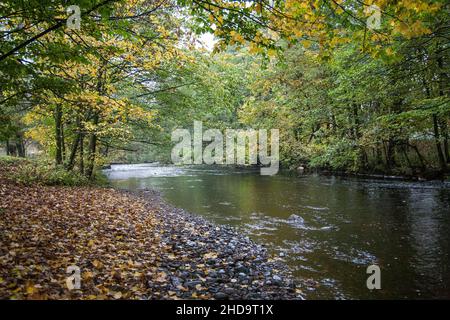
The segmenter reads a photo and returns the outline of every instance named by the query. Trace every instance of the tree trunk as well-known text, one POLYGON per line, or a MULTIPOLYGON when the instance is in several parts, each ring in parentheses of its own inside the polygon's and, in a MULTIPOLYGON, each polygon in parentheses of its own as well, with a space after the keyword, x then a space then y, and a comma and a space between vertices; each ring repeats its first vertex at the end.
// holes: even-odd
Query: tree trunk
POLYGON ((61 145, 62 153, 62 159, 64 163, 66 160, 66 153, 65 136, 64 124, 65 123, 61 122, 61 139, 62 147, 61 145))
POLYGON ((84 135, 81 131, 80 133, 80 144, 79 161, 79 170, 81 174, 84 174, 84 135))
POLYGON ((447 124, 446 119, 440 119, 439 124, 440 129, 442 138, 443 140, 443 152, 447 165, 450 164, 450 156, 449 149, 448 136, 449 136, 448 132, 448 128, 447 124))
MULTIPOLYGON (((95 131, 99 122, 100 115, 99 111, 95 110, 93 116, 94 132, 91 133, 89 141, 89 147, 88 166, 86 172, 86 177, 92 178, 93 176, 97 147, 97 135, 95 131)), ((107 62, 104 60, 98 71, 97 80, 97 87, 96 89, 99 94, 102 95, 104 94, 104 77, 106 72, 106 68, 107 62)))
POLYGON ((25 145, 23 139, 22 133, 18 133, 17 136, 16 146, 17 150, 17 155, 20 157, 25 158, 25 145))
POLYGON ((62 164, 63 160, 62 155, 62 134, 61 130, 62 114, 62 110, 60 105, 56 105, 55 108, 54 114, 55 124, 55 133, 56 147, 56 151, 55 160, 57 165, 58 165, 62 164))
POLYGON ((11 156, 11 147, 9 141, 9 139, 7 139, 6 142, 6 152, 7 156, 11 156))
POLYGON ((376 152, 376 163, 380 165, 382 165, 383 161, 382 160, 382 147, 380 143, 378 141, 377 144, 375 148, 376 152))
POLYGON ((441 145, 439 129, 438 122, 438 118, 436 114, 432 115, 433 122, 434 138, 438 157, 440 166, 442 171, 445 172, 447 168, 446 163, 442 149, 441 145))
POLYGON ((394 150, 395 144, 392 138, 391 138, 384 144, 386 145, 385 149, 386 165, 386 166, 389 172, 390 171, 396 166, 396 163, 394 157, 394 150))
MULTIPOLYGON (((81 149, 83 144, 82 137, 82 133, 83 135, 81 124, 81 120, 80 116, 77 116, 76 122, 77 130, 78 132, 74 142, 73 143, 67 166, 67 170, 73 170, 74 166, 75 166, 75 162, 79 145, 81 144, 81 149)), ((82 159, 82 155, 80 158, 82 159)))
MULTIPOLYGON (((97 137, 95 132, 92 132, 90 136, 89 142, 88 159, 88 165, 86 169, 86 176, 90 178, 92 178, 93 173, 95 164, 96 153, 97 145, 97 137)), ((93 119, 93 123, 96 127, 97 126, 99 121, 99 116, 98 112, 96 112, 93 119)))
POLYGON ((425 162, 423 157, 419 151, 417 146, 415 145, 408 145, 414 150, 415 150, 417 156, 418 156, 420 164, 421 164, 421 168, 422 172, 424 172, 426 171, 426 167, 425 162))
MULTIPOLYGON (((434 140, 436 148, 437 155, 439 160, 439 164, 441 168, 441 169, 444 173, 446 170, 446 164, 441 146, 439 128, 439 122, 438 117, 436 113, 435 113, 433 114, 432 115, 433 128, 434 136, 434 140)), ((424 78, 422 79, 425 89, 427 98, 431 98, 431 92, 430 88, 427 84, 426 80, 424 78)))
POLYGON ((75 160, 78 148, 78 146, 80 142, 81 133, 78 133, 76 137, 71 149, 71 151, 68 162, 67 166, 67 170, 72 170, 75 164, 75 160))
MULTIPOLYGON (((444 67, 444 60, 442 56, 441 56, 437 59, 439 70, 440 70, 439 77, 439 95, 444 97, 445 93, 446 83, 448 83, 448 77, 444 67)), ((448 135, 448 130, 447 119, 442 119, 440 125, 443 138, 444 149, 443 152, 445 156, 446 160, 446 164, 450 164, 450 155, 448 139, 449 133, 448 135)))

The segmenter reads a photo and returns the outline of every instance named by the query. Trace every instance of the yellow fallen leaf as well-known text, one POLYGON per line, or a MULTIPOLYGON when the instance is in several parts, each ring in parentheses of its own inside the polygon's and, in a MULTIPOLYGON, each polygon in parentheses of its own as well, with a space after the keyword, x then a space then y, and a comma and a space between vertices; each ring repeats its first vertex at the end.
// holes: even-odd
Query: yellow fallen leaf
POLYGON ((94 260, 92 263, 94 267, 99 269, 102 268, 103 264, 99 261, 98 260, 94 260))
POLYGON ((165 272, 160 272, 159 274, 158 272, 158 277, 156 279, 157 282, 165 282, 166 280, 166 276, 167 276, 165 272))
POLYGON ((217 253, 211 252, 204 254, 203 258, 206 259, 213 259, 217 258, 218 254, 217 256, 217 253))
POLYGON ((26 293, 28 294, 32 294, 36 291, 34 286, 30 285, 26 287, 26 293))
POLYGON ((202 290, 202 286, 199 284, 198 283, 195 287, 197 291, 198 289, 198 291, 202 290))

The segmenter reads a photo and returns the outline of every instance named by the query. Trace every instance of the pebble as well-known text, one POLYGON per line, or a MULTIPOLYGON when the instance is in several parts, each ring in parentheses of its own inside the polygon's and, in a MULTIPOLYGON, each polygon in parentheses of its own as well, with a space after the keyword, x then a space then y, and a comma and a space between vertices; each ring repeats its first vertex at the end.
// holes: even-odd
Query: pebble
POLYGON ((222 292, 218 292, 213 296, 217 299, 224 299, 228 298, 228 295, 222 292))

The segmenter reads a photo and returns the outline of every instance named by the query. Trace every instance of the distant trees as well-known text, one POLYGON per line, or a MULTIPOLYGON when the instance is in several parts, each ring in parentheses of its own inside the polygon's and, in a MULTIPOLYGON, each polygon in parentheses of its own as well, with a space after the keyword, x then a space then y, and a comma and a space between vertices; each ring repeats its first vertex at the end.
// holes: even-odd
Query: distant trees
POLYGON ((139 123, 151 126, 155 113, 147 106, 127 95, 129 91, 142 94, 150 91, 147 78, 167 61, 176 57, 182 60, 181 51, 175 47, 181 43, 179 38, 180 22, 173 15, 173 1, 139 1, 129 4, 125 1, 89 0, 81 3, 82 21, 80 30, 66 28, 66 4, 52 1, 8 1, 0 7, 0 15, 2 19, 2 39, 0 50, 1 75, 4 80, 0 94, 1 126, 0 139, 6 143, 8 153, 24 156, 23 139, 25 135, 40 143, 48 155, 54 157, 56 165, 63 165, 69 170, 74 170, 78 161, 78 169, 91 178, 96 164, 100 164, 110 149, 116 148, 132 137, 131 123, 139 123))
POLYGON ((201 119, 210 127, 269 127, 281 129, 281 155, 286 166, 295 167, 300 163, 337 170, 398 172, 415 174, 431 170, 447 172, 450 164, 449 145, 449 4, 444 0, 378 1, 308 1, 304 0, 243 2, 214 0, 162 0, 158 1, 88 0, 80 2, 81 30, 65 28, 67 2, 50 0, 7 0, 0 7, 1 30, 0 49, 0 138, 11 154, 24 155, 24 139, 29 138, 39 142, 49 156, 68 170, 78 170, 89 176, 104 159, 143 150, 141 157, 170 149, 168 136, 173 128, 201 119), (218 40, 215 51, 223 51, 212 58, 193 45, 193 33, 212 32, 218 40), (375 18, 379 23, 375 27, 370 24, 375 18))

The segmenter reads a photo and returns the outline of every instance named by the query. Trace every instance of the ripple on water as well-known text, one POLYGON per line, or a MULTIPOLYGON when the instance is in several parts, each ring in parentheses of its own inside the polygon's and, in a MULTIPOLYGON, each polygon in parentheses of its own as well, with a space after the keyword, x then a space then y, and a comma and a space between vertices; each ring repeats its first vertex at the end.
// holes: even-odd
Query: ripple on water
POLYGON ((116 165, 112 164, 110 169, 103 170, 107 175, 117 173, 126 173, 126 177, 132 177, 136 175, 140 176, 144 173, 148 174, 152 176, 159 175, 164 176, 171 175, 177 175, 186 174, 186 170, 183 168, 172 166, 159 166, 155 164, 140 164, 116 165))
POLYGON ((254 235, 264 235, 261 233, 269 234, 273 234, 274 231, 278 231, 281 223, 284 219, 280 219, 261 214, 262 213, 253 213, 250 215, 250 219, 253 220, 251 223, 247 223, 243 225, 244 229, 254 235), (266 232, 269 231, 269 233, 266 232))
POLYGON ((327 207, 318 207, 306 205, 307 206, 301 206, 301 207, 309 209, 316 211, 329 211, 329 208, 327 207))
POLYGON ((342 261, 349 262, 354 264, 361 265, 376 264, 377 262, 377 257, 374 255, 366 251, 353 248, 350 249, 350 252, 347 253, 339 250, 335 247, 334 248, 336 251, 332 253, 334 259, 342 261))
POLYGON ((307 226, 305 220, 301 216, 294 214, 293 214, 284 222, 286 223, 292 227, 299 229, 313 231, 318 231, 322 230, 324 231, 331 230, 335 230, 339 229, 336 226, 328 225, 320 227, 307 226))
POLYGON ((312 253, 315 249, 317 246, 315 242, 313 241, 299 240, 301 241, 284 240, 283 242, 287 247, 290 253, 295 254, 299 254, 312 253))

